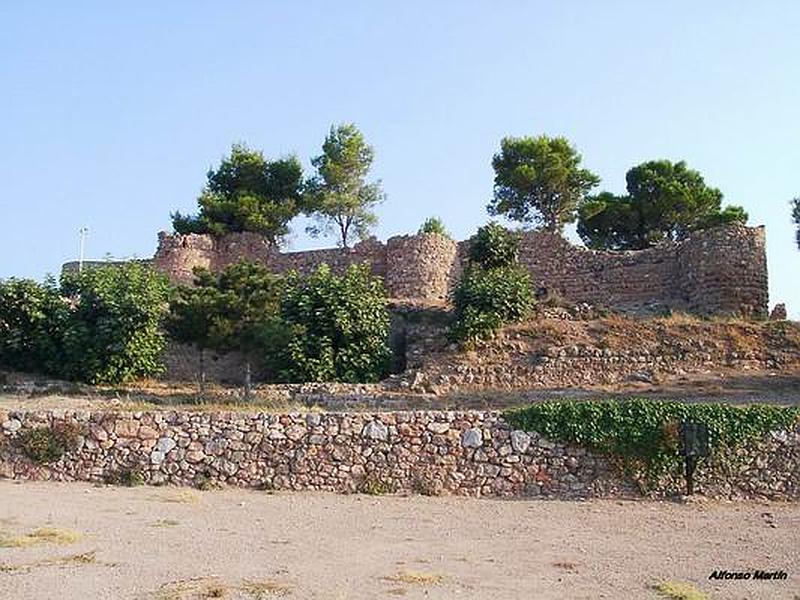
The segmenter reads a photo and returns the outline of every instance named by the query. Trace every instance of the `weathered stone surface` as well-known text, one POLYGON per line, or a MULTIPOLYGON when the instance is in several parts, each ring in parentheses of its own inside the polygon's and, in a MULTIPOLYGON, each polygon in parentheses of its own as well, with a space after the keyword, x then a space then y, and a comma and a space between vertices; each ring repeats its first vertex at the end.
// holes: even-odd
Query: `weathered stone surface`
POLYGON ((307 431, 305 427, 301 425, 292 425, 286 429, 286 435, 289 439, 293 441, 297 441, 305 435, 307 431))
POLYGON ((9 432, 14 432, 20 429, 22 425, 20 421, 16 419, 10 419, 2 422, 2 429, 3 429, 9 432))
POLYGON ((91 424, 89 428, 90 437, 98 441, 104 441, 108 440, 108 433, 102 426, 95 424, 91 424))
MULTIPOLYGON (((187 484, 201 479, 233 485, 270 487, 277 489, 311 489, 350 492, 362 488, 365 481, 379 481, 396 492, 408 492, 558 498, 610 497, 635 494, 638 488, 606 459, 582 448, 556 444, 535 434, 511 429, 499 414, 489 411, 362 413, 316 413, 314 420, 303 414, 267 415, 232 413, 137 413, 115 419, 125 437, 116 434, 99 441, 89 426, 86 441, 54 463, 34 467, 16 443, 6 443, 30 429, 64 422, 109 423, 115 432, 114 419, 102 413, 81 416, 75 412, 15 412, 19 426, 0 428, 0 474, 9 478, 102 481, 124 467, 140 469, 148 483, 187 484), (129 435, 146 427, 156 430, 157 437, 141 439, 129 435)), ((731 470, 708 459, 695 472, 698 492, 725 498, 767 498, 800 500, 800 486, 795 475, 800 469, 800 425, 789 431, 775 431, 741 449, 739 469, 731 470)), ((664 479, 654 491, 657 496, 682 490, 683 478, 664 479)), ((11 417, 0 417, 0 423, 8 423, 11 417)))
POLYGON ((192 450, 187 452, 185 457, 188 462, 193 463, 202 462, 205 458, 205 453, 201 450, 192 450))
POLYGON ((364 427, 362 433, 363 437, 374 440, 381 441, 388 441, 388 428, 381 421, 369 421, 364 427))
POLYGON ((482 430, 475 428, 471 428, 464 431, 461 438, 461 443, 464 448, 476 448, 482 445, 483 439, 482 430))
POLYGON ((137 434, 140 439, 144 440, 157 438, 159 434, 157 430, 151 427, 146 425, 142 425, 139 429, 137 434))
POLYGON ((531 440, 529 433, 519 430, 515 430, 510 433, 511 444, 514 451, 519 454, 524 454, 530 446, 531 440))
POLYGON ((160 437, 156 445, 156 450, 165 454, 166 454, 176 447, 177 443, 175 440, 169 437, 160 437))
POLYGON ((139 421, 131 419, 121 419, 116 422, 114 428, 115 434, 120 437, 137 437, 140 426, 139 421))
MULTIPOLYGON (((592 251, 572 244, 562 236, 540 231, 525 232, 521 238, 519 259, 534 281, 549 293, 555 292, 572 302, 598 304, 622 310, 644 306, 662 306, 705 313, 767 316, 767 275, 764 228, 732 225, 694 233, 689 239, 640 251, 618 252, 592 251)), ((278 273, 293 270, 308 274, 325 261, 337 273, 351 264, 368 264, 374 275, 383 278, 389 297, 419 302, 444 301, 460 277, 468 257, 469 241, 457 242, 436 234, 393 236, 384 244, 374 239, 366 240, 349 249, 332 249, 279 253, 261 236, 250 232, 229 234, 220 238, 197 234, 181 235, 161 232, 153 264, 175 282, 190 283, 194 266, 217 271, 243 258, 263 263, 278 273)))
POLYGON ((436 422, 432 422, 427 425, 427 429, 432 432, 439 434, 443 434, 450 430, 450 424, 448 423, 436 422))

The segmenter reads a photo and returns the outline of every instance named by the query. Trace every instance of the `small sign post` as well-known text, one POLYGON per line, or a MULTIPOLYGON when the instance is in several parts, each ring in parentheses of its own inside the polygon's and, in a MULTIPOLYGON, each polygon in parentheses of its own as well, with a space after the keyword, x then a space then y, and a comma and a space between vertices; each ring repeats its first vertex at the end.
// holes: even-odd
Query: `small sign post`
POLYGON ((687 495, 692 495, 694 484, 693 477, 696 464, 698 458, 709 456, 709 450, 708 429, 705 424, 695 422, 685 421, 680 424, 681 451, 685 461, 685 471, 687 495))

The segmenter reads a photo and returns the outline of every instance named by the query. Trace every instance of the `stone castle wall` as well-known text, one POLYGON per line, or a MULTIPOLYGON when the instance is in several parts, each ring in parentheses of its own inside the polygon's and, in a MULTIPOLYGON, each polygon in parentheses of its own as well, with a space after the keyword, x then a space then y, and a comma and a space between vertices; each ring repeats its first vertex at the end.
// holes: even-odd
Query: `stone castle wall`
MULTIPOLYGON (((27 479, 118 481, 135 471, 149 484, 197 485, 215 483, 269 489, 351 491, 559 498, 611 497, 637 495, 635 485, 605 458, 575 446, 556 443, 537 434, 512 429, 496 411, 417 411, 413 412, 272 414, 235 412, 179 412, 33 411, 0 413, 0 477, 27 479), (23 454, 24 433, 42 428, 70 433, 71 447, 60 459, 45 465, 36 464, 23 454)), ((772 433, 740 450, 736 469, 702 460, 695 476, 697 492, 711 496, 800 500, 800 429, 772 433)), ((683 482, 666 479, 654 493, 663 494, 679 492, 683 482)))
MULTIPOLYGON (((613 309, 630 310, 668 308, 704 314, 731 314, 761 317, 766 316, 768 303, 766 258, 764 229, 735 225, 697 233, 691 238, 679 243, 669 243, 645 250, 621 252, 595 251, 576 246, 560 236, 543 232, 526 232, 521 235, 520 263, 529 270, 536 285, 558 293, 567 301, 600 304, 613 309)), ((270 247, 262 237, 250 233, 233 234, 217 239, 203 235, 172 235, 161 232, 153 263, 174 281, 190 282, 192 269, 199 266, 217 270, 242 258, 263 262, 278 272, 294 269, 303 272, 311 271, 324 262, 338 272, 355 263, 369 263, 374 274, 383 278, 389 297, 423 304, 443 302, 458 280, 465 264, 469 241, 457 242, 434 234, 392 237, 384 244, 371 238, 349 249, 331 249, 281 253, 270 247)))

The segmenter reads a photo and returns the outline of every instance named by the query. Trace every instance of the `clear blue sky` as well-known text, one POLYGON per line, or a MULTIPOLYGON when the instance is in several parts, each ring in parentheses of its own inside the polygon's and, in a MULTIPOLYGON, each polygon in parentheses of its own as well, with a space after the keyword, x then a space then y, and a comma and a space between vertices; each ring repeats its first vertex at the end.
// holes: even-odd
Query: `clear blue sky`
MULTIPOLYGON (((426 217, 439 214, 455 237, 465 238, 487 219, 485 206, 492 193, 491 157, 504 135, 565 134, 582 152, 585 165, 602 176, 602 188, 622 193, 626 169, 642 161, 655 158, 684 159, 724 192, 727 202, 744 205, 753 223, 767 226, 771 302, 786 301, 794 318, 800 317, 800 258, 789 217, 788 201, 800 192, 800 2, 462 2, 157 2, 74 2, 3 2, 0 9, 0 276, 40 277, 76 256, 78 228, 89 226, 88 256, 151 256, 158 230, 168 229, 171 210, 192 211, 207 170, 238 140, 274 156, 294 152, 308 165, 332 123, 355 121, 376 149, 375 175, 383 180, 388 199, 380 208, 379 238, 415 230, 426 217)), ((332 244, 332 240, 308 240, 299 221, 290 245, 293 250, 332 244)))

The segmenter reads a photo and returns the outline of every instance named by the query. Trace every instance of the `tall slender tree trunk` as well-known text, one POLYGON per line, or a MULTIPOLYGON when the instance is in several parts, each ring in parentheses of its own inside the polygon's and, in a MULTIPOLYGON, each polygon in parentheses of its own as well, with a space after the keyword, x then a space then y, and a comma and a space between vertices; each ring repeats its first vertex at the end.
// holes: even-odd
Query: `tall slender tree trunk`
POLYGON ((340 233, 342 241, 342 247, 347 250, 348 246, 348 234, 349 224, 348 220, 344 219, 339 222, 340 229, 340 233))
POLYGON ((251 363, 249 357, 245 362, 245 375, 244 380, 245 400, 249 401, 251 397, 252 382, 251 375, 251 363))
POLYGON ((199 389, 201 397, 204 396, 206 387, 206 381, 205 358, 205 350, 202 346, 199 349, 199 389))

